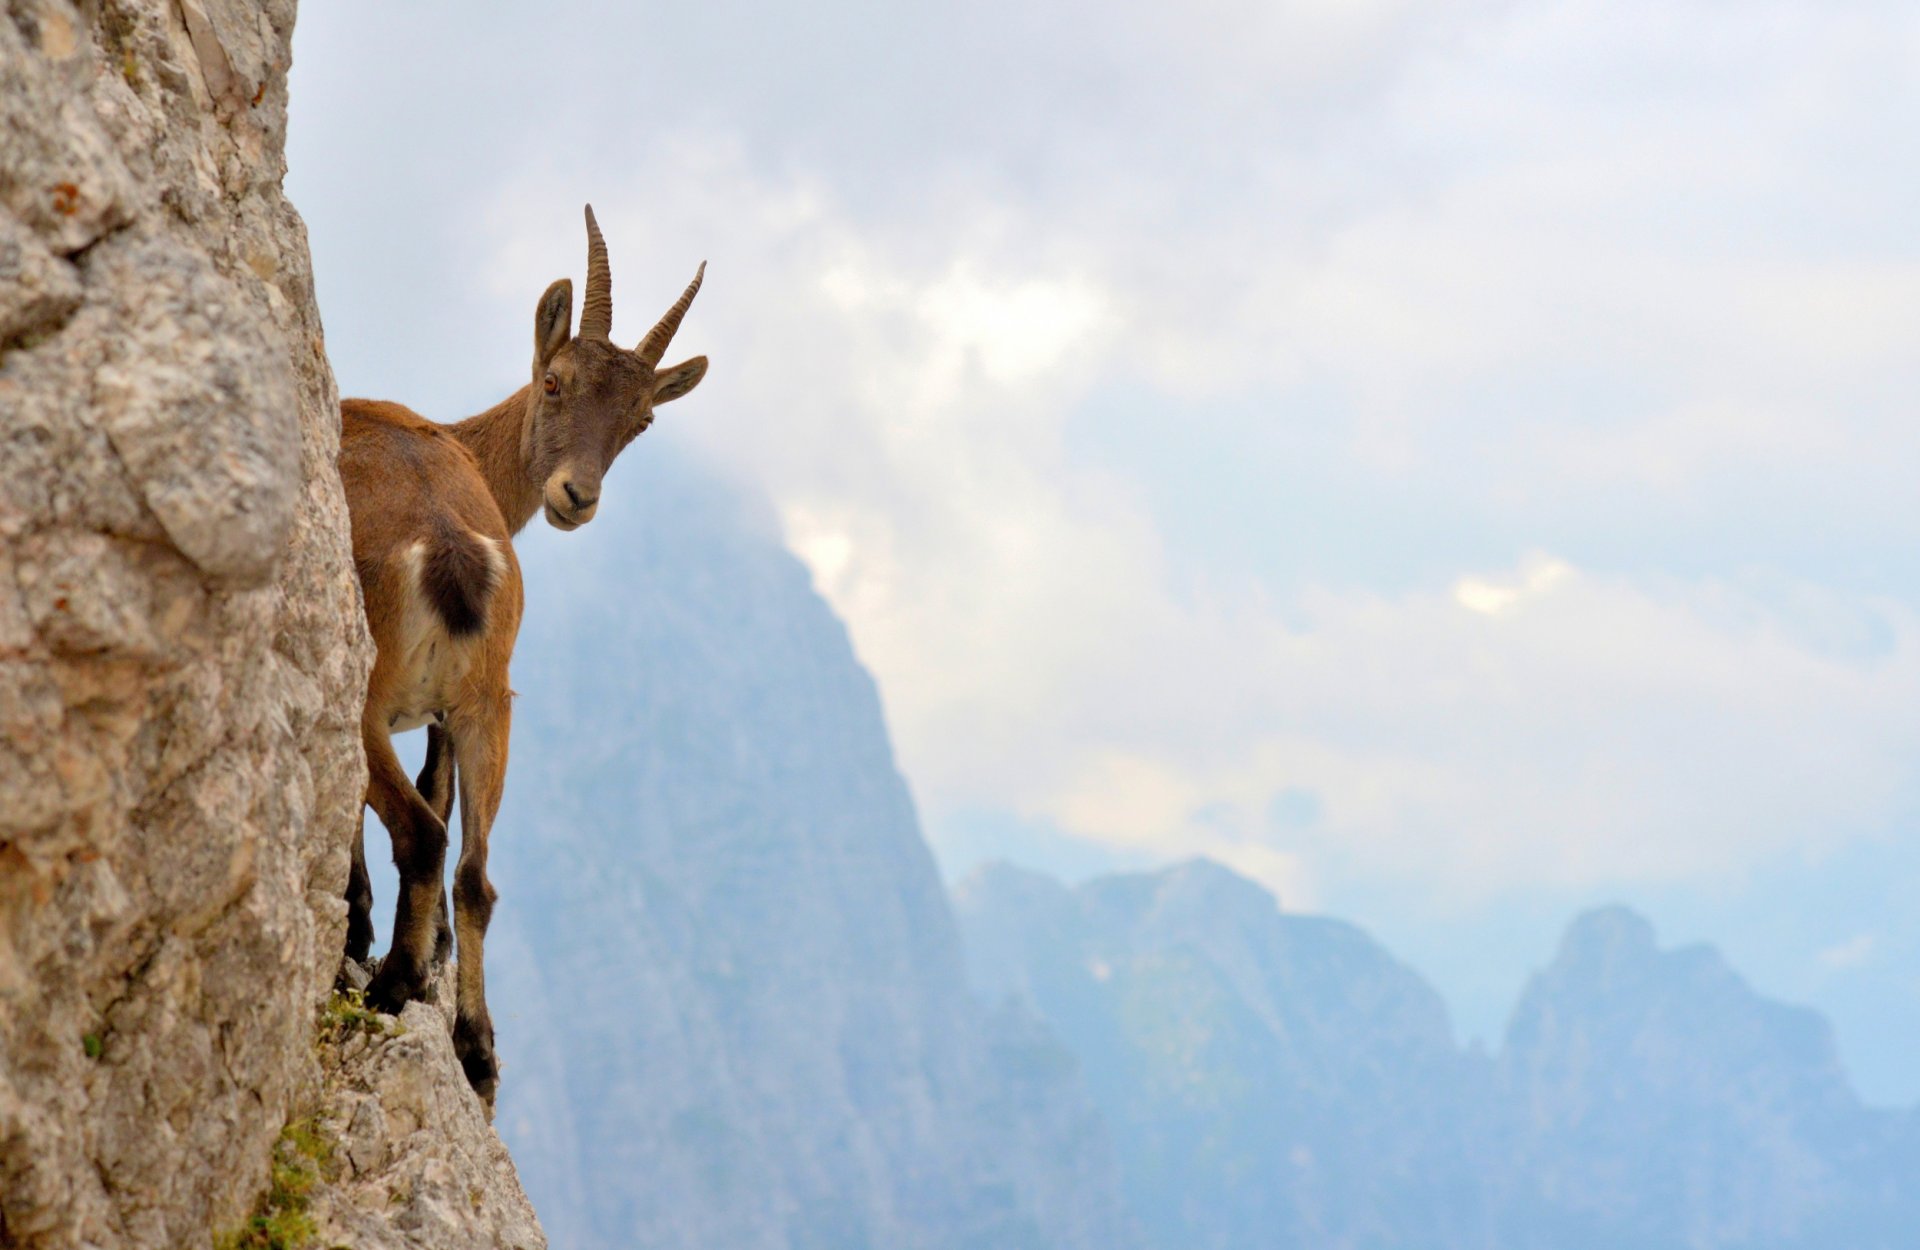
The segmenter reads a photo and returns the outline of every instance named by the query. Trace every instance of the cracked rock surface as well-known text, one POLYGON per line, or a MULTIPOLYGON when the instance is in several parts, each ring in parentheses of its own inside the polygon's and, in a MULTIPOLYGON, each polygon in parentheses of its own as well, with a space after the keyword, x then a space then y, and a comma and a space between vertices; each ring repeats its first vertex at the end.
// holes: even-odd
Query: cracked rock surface
POLYGON ((450 1040, 455 992, 451 965, 440 978, 434 1003, 410 1003, 399 1018, 380 1017, 381 1028, 352 1031, 323 1043, 320 1056, 325 1088, 317 1113, 333 1145, 329 1179, 314 1195, 313 1213, 320 1230, 319 1244, 374 1250, 407 1247, 543 1250, 547 1243, 508 1154, 467 1085, 450 1040))
MULTIPOLYGON (((324 351, 303 224, 281 192, 293 0, 0 0, 0 1246, 199 1247, 254 1209, 281 1127, 323 1093, 312 1028, 339 965, 349 841, 366 783, 357 729, 369 658, 337 469, 338 403, 324 351)), ((370 1091, 394 1091, 385 1174, 407 1171, 407 1142, 456 1118, 472 1094, 438 1079, 441 1057, 423 1027, 367 1070, 370 1091), (432 1111, 412 1135, 391 1136, 404 1106, 432 1111)))

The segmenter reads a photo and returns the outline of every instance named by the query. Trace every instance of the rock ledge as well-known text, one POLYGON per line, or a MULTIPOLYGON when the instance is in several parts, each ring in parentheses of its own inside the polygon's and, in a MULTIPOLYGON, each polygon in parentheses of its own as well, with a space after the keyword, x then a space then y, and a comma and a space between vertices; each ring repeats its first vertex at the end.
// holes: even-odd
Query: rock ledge
POLYGON ((454 987, 451 966, 438 981, 436 1003, 410 1003, 399 1018, 333 1008, 317 1042, 324 1087, 314 1122, 331 1147, 329 1177, 313 1191, 310 1208, 323 1246, 346 1245, 362 1250, 397 1248, 544 1250, 547 1243, 506 1151, 466 1080, 450 1044, 454 987))

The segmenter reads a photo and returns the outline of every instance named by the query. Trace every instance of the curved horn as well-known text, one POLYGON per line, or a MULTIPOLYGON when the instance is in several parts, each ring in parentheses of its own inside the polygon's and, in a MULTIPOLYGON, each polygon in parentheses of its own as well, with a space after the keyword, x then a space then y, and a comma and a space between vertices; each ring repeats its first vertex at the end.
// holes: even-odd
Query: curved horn
POLYGON ((577 337, 606 339, 611 335, 611 281, 606 246, 590 205, 586 205, 585 216, 589 248, 587 285, 577 337))
POLYGON ((658 364, 700 287, 704 276, 705 262, 702 261, 694 278, 680 297, 635 349, 635 353, 650 366, 658 364))

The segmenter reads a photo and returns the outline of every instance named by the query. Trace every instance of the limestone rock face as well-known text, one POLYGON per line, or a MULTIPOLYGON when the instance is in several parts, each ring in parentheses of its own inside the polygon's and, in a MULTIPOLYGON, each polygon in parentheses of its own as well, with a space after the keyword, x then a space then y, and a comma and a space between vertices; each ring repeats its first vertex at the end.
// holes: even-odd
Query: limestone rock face
MULTIPOLYGON (((366 781, 356 730, 370 661, 337 469, 338 413, 313 295, 305 230, 281 190, 293 0, 98 0, 0 0, 0 1246, 199 1247, 252 1210, 282 1125, 321 1093, 312 1027, 340 960, 348 847, 366 781)), ((400 1048, 368 1062, 367 1085, 417 1107, 428 1090, 457 1108, 473 1098, 437 1055, 400 1048)))
POLYGON ((316 1118, 330 1149, 328 1179, 314 1195, 312 1211, 320 1234, 317 1244, 369 1250, 421 1246, 466 1250, 545 1250, 545 1239, 504 1147, 489 1125, 478 1099, 470 1093, 450 1040, 455 990, 450 967, 439 982, 436 1004, 411 1003, 397 1021, 382 1017, 376 1027, 327 1036, 320 1050, 324 1087, 316 1118))

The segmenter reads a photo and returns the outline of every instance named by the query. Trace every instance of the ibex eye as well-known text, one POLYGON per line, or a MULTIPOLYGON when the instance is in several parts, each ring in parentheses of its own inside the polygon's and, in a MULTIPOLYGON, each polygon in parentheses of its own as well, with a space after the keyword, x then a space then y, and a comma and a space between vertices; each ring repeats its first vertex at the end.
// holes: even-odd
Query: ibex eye
POLYGON ((544 389, 547 394, 556 394, 559 388, 559 381, 556 375, 549 371, 544 378, 544 389))

